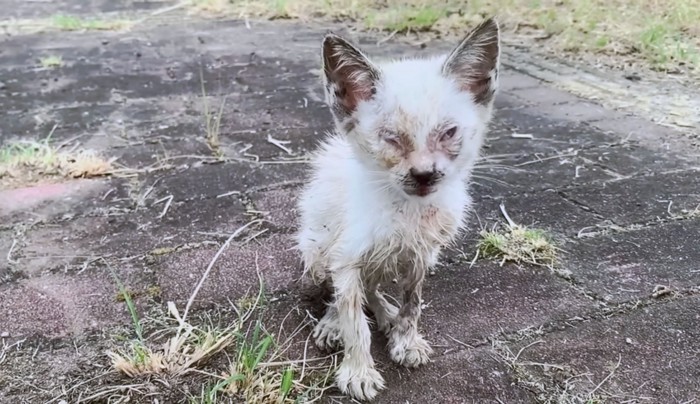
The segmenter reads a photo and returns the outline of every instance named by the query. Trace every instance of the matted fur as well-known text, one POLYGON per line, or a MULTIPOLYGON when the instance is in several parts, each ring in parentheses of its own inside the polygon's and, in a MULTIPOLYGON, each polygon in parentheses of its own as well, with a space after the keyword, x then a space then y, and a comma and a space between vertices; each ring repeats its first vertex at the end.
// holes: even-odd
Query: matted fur
POLYGON ((388 335, 390 356, 395 362, 411 367, 427 363, 432 350, 418 331, 422 286, 426 273, 437 261, 441 249, 453 241, 463 227, 471 202, 468 185, 491 115, 493 100, 497 87, 500 48, 498 24, 491 18, 472 31, 450 54, 426 59, 409 59, 376 63, 347 41, 330 33, 323 41, 324 82, 327 101, 333 114, 336 131, 323 142, 312 159, 312 175, 299 200, 300 225, 296 240, 308 273, 316 282, 331 281, 335 298, 314 330, 317 345, 322 348, 344 347, 344 357, 336 376, 338 388, 358 399, 372 399, 384 386, 383 377, 375 370, 370 351, 370 330, 363 306, 373 312, 378 327, 388 335), (389 303, 380 289, 380 283, 397 278, 403 291, 400 308, 389 303))

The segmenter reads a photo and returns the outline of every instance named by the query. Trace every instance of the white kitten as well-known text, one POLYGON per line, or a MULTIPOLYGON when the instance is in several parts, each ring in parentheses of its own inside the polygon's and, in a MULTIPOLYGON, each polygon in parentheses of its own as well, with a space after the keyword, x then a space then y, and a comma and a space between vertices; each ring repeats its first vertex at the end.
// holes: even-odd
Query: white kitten
POLYGON ((323 41, 323 64, 326 98, 334 117, 336 133, 324 142, 314 157, 312 177, 299 200, 300 227, 296 240, 307 270, 316 282, 331 281, 335 299, 313 332, 320 348, 344 346, 344 358, 335 377, 340 390, 358 399, 372 399, 384 386, 383 378, 376 370, 370 352, 370 330, 363 306, 372 310, 379 328, 388 335, 390 355, 395 362, 411 367, 427 363, 432 349, 416 329, 421 310, 421 291, 426 271, 436 263, 441 248, 452 241, 463 226, 471 201, 467 190, 473 166, 478 157, 491 112, 497 85, 499 62, 499 27, 491 18, 470 32, 450 55, 426 59, 412 59, 375 64, 357 48, 335 34, 328 34, 323 41), (400 309, 388 302, 379 288, 380 282, 397 278, 404 294, 400 309))

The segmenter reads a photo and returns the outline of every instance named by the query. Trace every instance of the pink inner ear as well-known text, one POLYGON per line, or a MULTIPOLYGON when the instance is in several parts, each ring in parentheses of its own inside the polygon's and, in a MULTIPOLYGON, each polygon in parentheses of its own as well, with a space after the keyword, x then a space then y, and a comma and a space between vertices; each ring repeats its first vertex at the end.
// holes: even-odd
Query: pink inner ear
POLYGON ((491 78, 487 76, 481 76, 479 77, 473 77, 466 82, 466 90, 473 94, 478 103, 482 98, 487 97, 490 90, 491 82, 491 78))
POLYGON ((336 94, 341 105, 348 111, 354 111, 359 103, 370 99, 373 93, 371 84, 360 81, 352 81, 347 79, 347 72, 339 72, 339 76, 344 77, 337 80, 339 88, 336 94))

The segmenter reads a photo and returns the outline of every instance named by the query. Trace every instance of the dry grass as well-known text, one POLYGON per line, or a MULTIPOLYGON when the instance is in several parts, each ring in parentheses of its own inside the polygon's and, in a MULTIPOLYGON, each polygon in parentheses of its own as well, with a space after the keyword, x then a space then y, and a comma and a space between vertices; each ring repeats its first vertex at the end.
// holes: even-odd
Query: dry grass
POLYGON ((63 66, 63 62, 62 57, 53 55, 49 56, 43 57, 39 59, 39 62, 43 68, 55 68, 63 66))
MULTIPOLYGON (((173 331, 174 335, 167 339, 165 343, 154 349, 141 338, 131 342, 127 348, 119 351, 111 351, 107 353, 111 360, 114 369, 131 377, 135 377, 151 375, 161 375, 180 376, 190 371, 195 367, 205 362, 234 342, 240 324, 236 323, 229 328, 219 329, 212 325, 202 328, 183 321, 174 304, 168 304, 169 313, 178 323, 171 327, 166 327, 163 331, 168 332, 173 331)), ((131 299, 127 296, 126 301, 131 299)))
MULTIPOLYGON (((242 298, 237 306, 232 306, 237 316, 227 327, 220 327, 209 321, 203 326, 197 326, 187 319, 191 306, 221 253, 246 229, 260 221, 253 221, 235 231, 221 247, 212 259, 193 291, 181 315, 173 301, 167 303, 169 318, 151 321, 158 326, 145 338, 144 326, 128 291, 110 267, 131 317, 136 338, 130 341, 124 348, 107 352, 114 370, 133 379, 151 378, 170 380, 190 374, 206 374, 214 378, 214 382, 202 387, 200 397, 190 397, 190 403, 218 403, 226 397, 237 402, 243 400, 248 403, 277 404, 300 402, 312 402, 320 398, 327 389, 335 365, 334 357, 306 359, 306 348, 303 359, 296 361, 285 360, 286 353, 291 346, 294 338, 311 324, 305 320, 280 344, 272 334, 267 332, 261 320, 265 301, 264 286, 261 276, 259 292, 255 295, 242 298), (221 361, 222 357, 228 357, 230 362, 226 370, 216 370, 219 375, 201 370, 205 364, 216 360, 221 361), (259 317, 253 320, 255 313, 259 317)), ((104 398, 120 386, 105 386, 91 398, 104 398)))
MULTIPOLYGON (((605 378, 597 382, 591 378, 589 373, 576 372, 570 366, 553 363, 537 362, 523 359, 523 354, 535 345, 544 344, 544 340, 536 340, 522 347, 517 353, 513 352, 506 342, 496 339, 492 343, 492 348, 499 359, 509 367, 514 374, 518 384, 535 394, 537 403, 550 404, 602 404, 608 402, 622 402, 618 399, 628 399, 632 396, 620 396, 607 391, 603 388, 612 378, 620 365, 619 361, 611 367, 610 372, 605 378)), ((623 402, 639 402, 633 400, 623 402)))
POLYGON ((500 259, 502 265, 507 262, 522 263, 551 267, 555 266, 558 250, 551 239, 544 230, 530 228, 514 223, 507 214, 502 204, 501 209, 508 223, 494 226, 490 231, 485 229, 480 232, 480 238, 477 248, 477 257, 500 259))
POLYGON ((50 26, 56 29, 64 31, 95 31, 118 30, 129 28, 134 22, 123 20, 88 19, 75 16, 59 14, 52 17, 50 21, 50 26))
POLYGON ((220 135, 221 121, 226 101, 225 96, 222 100, 217 113, 213 112, 209 104, 206 91, 203 70, 200 70, 200 79, 202 92, 202 96, 205 120, 206 140, 208 146, 214 156, 218 159, 224 158, 224 153, 221 147, 220 135))
POLYGON ((106 159, 94 152, 73 147, 69 149, 64 145, 55 145, 50 142, 51 134, 43 141, 18 141, 10 143, 0 149, 0 185, 7 187, 22 186, 46 180, 58 178, 89 178, 103 176, 111 174, 113 160, 106 159))
POLYGON ((378 2, 367 0, 192 0, 196 10, 212 14, 253 17, 310 19, 319 17, 353 21, 359 28, 402 33, 406 32, 427 31, 441 35, 463 34, 466 29, 487 15, 498 15, 510 38, 521 38, 556 53, 592 55, 611 55, 623 59, 624 63, 641 63, 654 69, 687 71, 694 75, 699 75, 700 23, 700 0, 644 0, 635 2, 623 0, 500 0, 496 1, 432 0, 389 0, 378 2))

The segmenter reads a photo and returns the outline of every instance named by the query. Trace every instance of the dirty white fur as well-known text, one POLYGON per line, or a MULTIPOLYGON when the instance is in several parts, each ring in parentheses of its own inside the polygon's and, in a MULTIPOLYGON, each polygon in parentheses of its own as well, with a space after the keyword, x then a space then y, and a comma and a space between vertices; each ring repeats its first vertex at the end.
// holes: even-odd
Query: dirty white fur
POLYGON ((324 40, 324 67, 327 99, 336 123, 336 132, 323 142, 312 161, 312 175, 299 200, 300 223, 297 241, 307 271, 317 282, 330 281, 334 290, 334 299, 313 332, 320 348, 344 347, 344 358, 336 376, 338 388, 358 399, 372 399, 384 386, 383 377, 375 370, 370 351, 370 328, 362 307, 372 310, 378 326, 389 338, 389 353, 395 362, 412 368, 428 362, 432 349, 418 332, 422 284, 426 273, 437 261, 441 248, 453 241, 464 224, 471 202, 467 186, 490 118, 497 83, 499 50, 497 24, 491 19, 478 27, 449 55, 425 59, 408 59, 376 64, 343 39, 330 33, 324 40), (409 173, 411 169, 440 173, 430 193, 421 196, 413 193, 417 188, 409 173), (400 308, 388 302, 379 288, 381 283, 396 278, 404 293, 400 308), (455 128, 452 135, 446 135, 449 128, 455 128))

